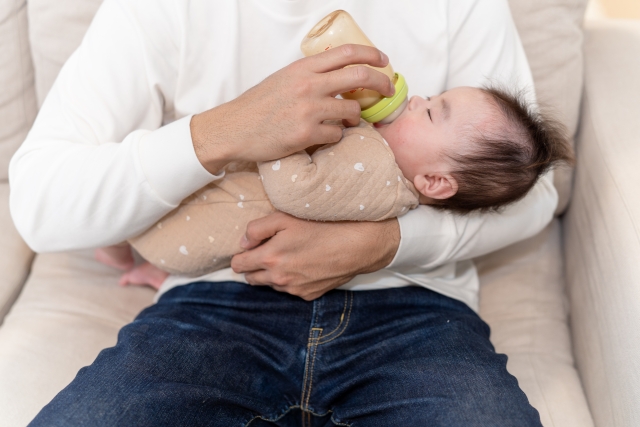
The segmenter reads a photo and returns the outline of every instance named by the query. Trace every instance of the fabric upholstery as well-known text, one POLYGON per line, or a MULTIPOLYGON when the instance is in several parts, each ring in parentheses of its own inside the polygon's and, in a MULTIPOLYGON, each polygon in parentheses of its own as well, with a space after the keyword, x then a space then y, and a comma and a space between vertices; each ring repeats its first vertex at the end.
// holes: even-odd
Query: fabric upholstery
POLYGON ((151 304, 154 292, 148 288, 116 286, 119 272, 94 261, 92 251, 38 255, 34 263, 32 272, 20 296, 0 329, 0 426, 25 426, 39 410, 73 379, 80 368, 91 363, 101 349, 114 345, 118 330, 133 319, 144 307, 151 304))
POLYGON ((491 339, 497 351, 507 354, 509 358, 507 368, 518 380, 533 406, 539 411, 543 425, 547 427, 589 427, 593 424, 572 355, 570 333, 567 322, 568 310, 563 277, 563 260, 561 254, 561 227, 557 218, 541 234, 476 260, 481 280, 480 315, 492 327, 491 339))
MULTIPOLYGON (((580 100, 583 82, 582 31, 582 21, 588 0, 508 0, 532 70, 538 100, 540 105, 562 121, 567 127, 571 136, 575 135, 579 116, 580 100)), ((568 166, 556 170, 554 181, 560 197, 556 214, 565 211, 571 193, 572 171, 568 166)))
POLYGON ((10 158, 24 139, 36 115, 36 106, 33 82, 34 76, 27 31, 27 13, 26 0, 5 0, 0 3, 0 147, 0 182, 8 179, 8 166, 10 158))
POLYGON ((41 105, 66 60, 79 45, 95 13, 103 0, 28 0, 29 36, 36 75, 35 81, 38 105, 41 105))
POLYGON ((640 169, 640 78, 640 21, 611 21, 591 25, 586 32, 585 53, 585 95, 577 149, 578 165, 573 198, 565 220, 566 257, 568 286, 571 299, 571 321, 577 365, 583 375, 583 384, 597 426, 640 426, 640 334, 640 282, 638 278, 640 270, 640 169))
POLYGON ((36 115, 35 92, 33 82, 34 74, 31 60, 27 29, 27 9, 25 0, 7 0, 0 3, 0 184, 0 323, 15 300, 28 273, 33 254, 16 231, 9 213, 8 165, 12 155, 24 139, 36 115))
POLYGON ((0 182, 0 285, 0 323, 11 307, 17 297, 28 274, 34 255, 19 235, 14 226, 9 214, 9 185, 5 182, 0 182))

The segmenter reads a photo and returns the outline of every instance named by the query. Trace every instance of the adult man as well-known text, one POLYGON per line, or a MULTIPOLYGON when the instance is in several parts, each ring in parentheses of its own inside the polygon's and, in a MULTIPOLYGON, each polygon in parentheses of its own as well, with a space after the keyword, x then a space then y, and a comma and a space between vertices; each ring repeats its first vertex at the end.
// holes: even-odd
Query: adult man
MULTIPOLYGON (((159 302, 122 330, 117 347, 106 350, 34 420, 34 425, 242 425, 302 419, 303 425, 332 422, 339 425, 437 424, 442 425, 540 425, 536 414, 505 368, 505 357, 495 354, 488 341, 488 329, 470 308, 477 308, 477 276, 469 259, 538 232, 550 220, 557 198, 548 176, 523 200, 500 215, 457 217, 423 207, 397 220, 380 223, 316 224, 277 214, 249 225, 245 246, 252 249, 234 258, 232 266, 252 284, 271 285, 280 292, 234 283, 243 279, 229 270, 205 277, 206 282, 188 284, 181 278, 170 279, 159 302), (366 292, 328 291, 339 287, 366 292)), ((394 54, 394 67, 404 73, 414 93, 430 94, 461 85, 479 85, 488 78, 530 88, 531 77, 505 1, 482 0, 417 2, 399 1, 392 10, 385 2, 310 2, 290 0, 207 2, 105 0, 81 47, 64 67, 29 137, 11 162, 11 208, 18 228, 33 249, 46 251, 111 245, 141 232, 194 191, 213 180, 228 161, 276 159, 306 146, 338 140, 339 130, 321 123, 327 119, 357 120, 358 110, 354 103, 332 97, 353 87, 367 87, 388 95, 392 92, 387 78, 364 67, 342 68, 350 64, 385 65, 387 58, 374 49, 350 46, 289 64, 300 55, 296 46, 306 31, 325 14, 340 7, 349 10, 381 49, 394 54), (263 82, 249 89, 268 73, 278 70, 263 82)))

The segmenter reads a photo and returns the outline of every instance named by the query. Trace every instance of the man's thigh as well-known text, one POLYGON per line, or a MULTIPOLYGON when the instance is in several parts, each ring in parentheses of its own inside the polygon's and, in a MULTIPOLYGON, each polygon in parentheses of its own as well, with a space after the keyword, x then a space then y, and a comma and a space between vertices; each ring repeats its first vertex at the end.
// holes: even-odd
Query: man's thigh
POLYGON ((213 426, 244 425, 259 414, 280 414, 299 400, 304 354, 311 316, 311 304, 298 298, 275 292, 268 288, 254 288, 238 283, 205 283, 176 288, 163 297, 159 303, 143 311, 134 322, 120 330, 116 346, 102 351, 93 364, 80 370, 76 377, 32 422, 33 426, 143 426, 209 425, 213 426))
POLYGON ((79 426, 248 425, 345 425, 386 426, 390 425, 479 426, 539 425, 538 416, 505 368, 506 356, 496 355, 488 339, 488 327, 463 304, 421 288, 407 288, 360 292, 333 291, 312 303, 268 289, 232 283, 191 284, 171 291, 120 332, 117 346, 103 351, 92 365, 81 370, 75 380, 44 409, 33 422, 33 426, 79 426))
POLYGON ((495 426, 541 426, 538 414, 519 387, 517 381, 506 369, 507 356, 496 353, 489 340, 489 327, 464 304, 422 288, 413 287, 386 291, 355 292, 349 325, 341 336, 324 338, 323 319, 319 315, 314 326, 323 330, 309 351, 316 355, 309 395, 309 408, 316 413, 327 413, 330 409, 334 421, 347 425, 372 427, 393 425, 486 427, 495 426))

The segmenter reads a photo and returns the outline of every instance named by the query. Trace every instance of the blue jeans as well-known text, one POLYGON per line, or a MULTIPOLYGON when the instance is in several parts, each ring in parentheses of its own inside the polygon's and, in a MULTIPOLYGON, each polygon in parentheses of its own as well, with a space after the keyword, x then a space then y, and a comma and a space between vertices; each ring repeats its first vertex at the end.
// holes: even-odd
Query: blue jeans
POLYGON ((489 327, 465 304, 420 287, 355 292, 334 290, 311 303, 266 287, 254 287, 232 282, 215 283, 201 282, 172 289, 119 332, 117 346, 103 350, 92 365, 81 369, 74 380, 46 406, 30 426, 334 426, 519 426, 541 426, 539 416, 506 368, 507 357, 496 353, 489 340, 489 327))

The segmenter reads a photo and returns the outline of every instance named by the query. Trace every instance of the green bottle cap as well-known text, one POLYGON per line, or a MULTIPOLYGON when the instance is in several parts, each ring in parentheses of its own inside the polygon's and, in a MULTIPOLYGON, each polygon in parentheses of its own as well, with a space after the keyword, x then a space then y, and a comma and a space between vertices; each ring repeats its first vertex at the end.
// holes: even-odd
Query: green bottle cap
POLYGON ((361 118, 370 123, 375 123, 384 119, 394 112, 403 102, 407 98, 408 92, 408 87, 404 77, 399 73, 395 73, 396 78, 395 87, 395 94, 390 97, 385 97, 377 103, 361 112, 361 118))

